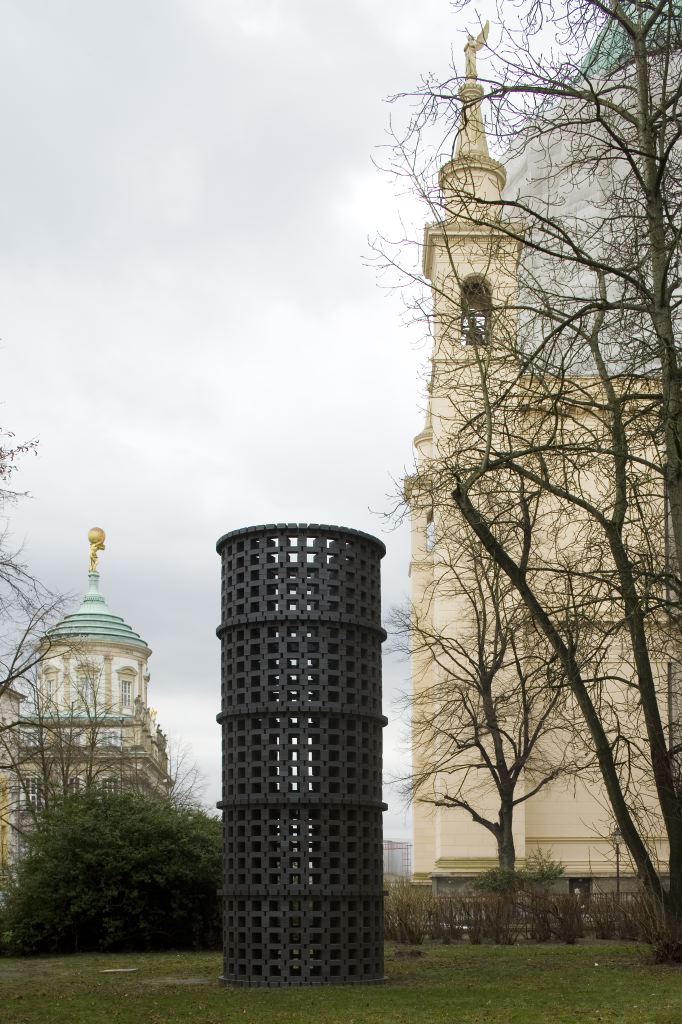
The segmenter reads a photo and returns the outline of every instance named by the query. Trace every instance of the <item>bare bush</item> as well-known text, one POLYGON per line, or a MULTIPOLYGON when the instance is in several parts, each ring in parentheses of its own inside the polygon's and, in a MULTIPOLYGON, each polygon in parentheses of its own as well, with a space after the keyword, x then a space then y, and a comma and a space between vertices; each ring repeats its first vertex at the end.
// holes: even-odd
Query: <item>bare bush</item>
POLYGON ((466 930, 470 943, 476 945, 481 944, 486 934, 486 930, 485 897, 475 896, 477 897, 465 897, 460 900, 460 904, 463 924, 466 930))
POLYGON ((682 924, 668 913, 665 904, 644 890, 623 906, 625 920, 638 939, 651 946, 654 962, 659 963, 682 963, 682 924))
POLYGON ((594 928, 595 937, 599 939, 612 939, 618 934, 619 912, 620 908, 617 899, 611 894, 591 895, 587 909, 588 914, 594 928))
POLYGON ((387 939, 406 944, 420 945, 429 934, 432 921, 435 917, 436 901, 430 889, 412 884, 406 880, 398 880, 389 886, 385 897, 384 908, 385 934, 387 939))
POLYGON ((435 941, 439 941, 445 944, 461 940, 464 933, 463 929, 464 925, 461 904, 456 898, 444 897, 436 900, 436 904, 430 928, 430 937, 435 941))
POLYGON ((516 943, 524 930, 524 922, 516 901, 511 896, 498 894, 485 897, 479 897, 484 911, 484 929, 485 937, 498 945, 512 945, 516 943))
POLYGON ((551 940, 552 934, 550 904, 545 891, 533 891, 525 894, 524 905, 526 916, 527 933, 529 937, 538 942, 545 942, 551 940))

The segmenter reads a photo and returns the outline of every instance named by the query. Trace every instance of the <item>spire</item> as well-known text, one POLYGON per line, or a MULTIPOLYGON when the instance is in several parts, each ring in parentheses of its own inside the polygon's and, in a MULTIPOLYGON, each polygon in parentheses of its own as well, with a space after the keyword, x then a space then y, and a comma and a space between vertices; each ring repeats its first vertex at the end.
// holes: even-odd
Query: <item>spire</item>
POLYGON ((481 107, 481 101, 484 95, 484 90, 477 82, 468 81, 459 87, 459 95, 462 102, 461 122, 455 150, 455 159, 461 158, 466 159, 476 156, 483 156, 489 159, 489 151, 486 132, 481 107))
POLYGON ((475 37, 468 33, 467 43, 464 49, 466 61, 465 75, 466 79, 459 89, 459 96, 462 101, 461 123, 456 145, 455 158, 466 158, 476 155, 489 157, 489 152, 485 128, 481 108, 481 102, 485 91, 478 81, 476 53, 486 45, 490 26, 488 20, 479 35, 475 37))
POLYGON ((466 56, 465 80, 459 89, 459 96, 462 102, 462 111, 454 158, 441 168, 439 178, 448 217, 457 217, 465 207, 469 209, 472 201, 499 202, 502 190, 506 181, 506 171, 500 163, 490 157, 484 121, 481 107, 484 91, 478 80, 476 53, 486 45, 490 24, 487 22, 476 38, 469 33, 464 51, 466 56))
POLYGON ((99 591, 99 584, 100 576, 98 572, 91 570, 88 574, 88 591, 84 596, 79 610, 79 614, 110 614, 109 610, 103 597, 99 591))

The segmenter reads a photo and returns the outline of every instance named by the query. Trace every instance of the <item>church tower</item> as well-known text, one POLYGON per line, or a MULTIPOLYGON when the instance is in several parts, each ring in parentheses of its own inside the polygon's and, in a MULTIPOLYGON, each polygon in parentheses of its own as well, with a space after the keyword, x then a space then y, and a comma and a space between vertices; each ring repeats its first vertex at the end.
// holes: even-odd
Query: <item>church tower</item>
MULTIPOLYGON (((422 271, 431 284, 433 349, 424 427, 415 439, 415 472, 404 482, 412 529, 410 574, 411 616, 414 879, 443 893, 498 865, 519 867, 534 853, 564 866, 563 887, 584 893, 596 885, 619 890, 622 874, 629 887, 636 885, 632 866, 621 869, 611 810, 600 777, 580 766, 580 733, 564 727, 552 695, 562 693, 564 680, 554 667, 552 653, 519 595, 464 522, 452 496, 456 488, 476 494, 476 508, 513 552, 525 552, 535 586, 544 586, 551 600, 564 564, 583 566, 590 546, 580 535, 574 506, 562 521, 563 507, 539 488, 534 495, 533 476, 509 472, 510 452, 521 462, 526 452, 541 453, 546 464, 572 429, 594 428, 578 401, 557 402, 551 367, 544 379, 536 366, 529 370, 518 336, 528 327, 522 308, 530 303, 519 283, 525 226, 507 217, 503 197, 507 169, 490 155, 482 110, 484 91, 477 78, 476 53, 485 43, 487 28, 466 46, 466 77, 459 90, 461 117, 453 156, 440 170, 436 220, 425 227, 422 271), (538 414, 546 397, 551 411, 545 420, 538 414)), ((592 378, 579 369, 567 369, 561 378, 565 393, 584 395, 592 378)), ((611 677, 625 679, 632 670, 615 639, 608 652, 611 677)), ((534 154, 516 153, 516 174, 530 178, 534 154)), ((526 250, 539 264, 524 261, 524 281, 542 272, 540 257, 526 250)), ((594 486, 590 460, 576 468, 586 485, 594 486)))
MULTIPOLYGON (((420 728, 416 716, 428 717, 429 702, 439 703, 443 668, 434 656, 432 640, 459 626, 471 612, 461 594, 462 587, 448 580, 458 555, 447 542, 453 483, 447 457, 455 437, 460 448, 481 408, 481 396, 490 386, 501 386, 516 348, 515 313, 516 275, 523 234, 522 226, 502 218, 502 193, 507 179, 504 166, 490 156, 482 109, 484 91, 477 78, 476 53, 485 43, 487 26, 477 39, 469 38, 466 49, 466 78, 459 90, 461 117, 453 157, 439 171, 438 219, 424 228, 423 271, 431 284, 433 309, 431 371, 424 427, 415 439, 416 473, 404 485, 411 512, 412 539, 410 585, 413 620, 424 642, 413 643, 412 681, 416 712, 413 722, 413 775, 419 781, 413 804, 414 876, 416 881, 432 880, 438 889, 438 876, 471 875, 498 865, 496 839, 462 810, 440 805, 439 796, 454 784, 446 771, 438 771, 440 754, 433 750, 434 735, 430 728, 420 728)), ((523 809, 516 810, 514 825, 516 857, 524 858, 523 809)), ((476 799, 487 813, 495 817, 495 794, 488 796, 481 790, 476 799)))

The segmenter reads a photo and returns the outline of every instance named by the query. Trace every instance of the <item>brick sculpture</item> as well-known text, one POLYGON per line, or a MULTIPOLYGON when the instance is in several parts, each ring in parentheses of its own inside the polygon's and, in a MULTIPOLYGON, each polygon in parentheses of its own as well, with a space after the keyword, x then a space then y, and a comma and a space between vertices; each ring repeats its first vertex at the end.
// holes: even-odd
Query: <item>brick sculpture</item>
POLYGON ((382 805, 381 780, 382 758, 381 666, 380 565, 385 545, 368 534, 328 525, 282 524, 239 529, 222 536, 216 547, 222 559, 222 621, 218 631, 222 647, 222 710, 218 717, 223 733, 223 808, 225 827, 224 900, 224 983, 230 984, 280 986, 380 981, 383 977, 382 805))

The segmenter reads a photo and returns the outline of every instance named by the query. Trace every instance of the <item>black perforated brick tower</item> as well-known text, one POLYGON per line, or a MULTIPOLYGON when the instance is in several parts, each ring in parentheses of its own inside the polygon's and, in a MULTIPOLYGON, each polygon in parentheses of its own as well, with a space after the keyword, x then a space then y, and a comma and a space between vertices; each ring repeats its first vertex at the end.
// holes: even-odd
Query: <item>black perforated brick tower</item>
POLYGON ((222 709, 218 718, 223 732, 223 808, 225 825, 224 904, 224 983, 278 986, 380 981, 383 977, 382 805, 381 783, 382 753, 381 674, 380 565, 385 545, 368 534, 328 525, 281 524, 240 529, 222 536, 216 547, 222 558, 222 709))

